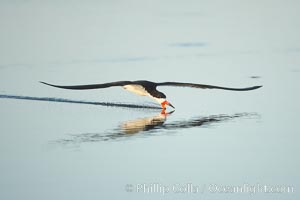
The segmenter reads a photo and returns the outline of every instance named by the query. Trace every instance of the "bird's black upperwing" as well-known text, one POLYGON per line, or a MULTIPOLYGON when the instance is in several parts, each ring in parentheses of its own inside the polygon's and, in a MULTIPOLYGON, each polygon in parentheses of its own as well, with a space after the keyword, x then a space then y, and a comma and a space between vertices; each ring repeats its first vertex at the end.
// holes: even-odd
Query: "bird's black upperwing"
POLYGON ((130 81, 116 81, 118 82, 113 82, 101 84, 95 84, 85 85, 81 85, 67 86, 55 85, 44 82, 39 82, 53 87, 55 87, 64 89, 81 90, 94 89, 98 89, 110 87, 117 86, 122 86, 133 83, 130 81))
POLYGON ((221 89, 226 90, 241 91, 245 91, 257 89, 263 86, 256 86, 244 88, 235 88, 223 87, 210 85, 200 84, 189 83, 171 82, 163 82, 161 83, 157 83, 157 86, 172 86, 185 87, 189 87, 205 89, 221 89))

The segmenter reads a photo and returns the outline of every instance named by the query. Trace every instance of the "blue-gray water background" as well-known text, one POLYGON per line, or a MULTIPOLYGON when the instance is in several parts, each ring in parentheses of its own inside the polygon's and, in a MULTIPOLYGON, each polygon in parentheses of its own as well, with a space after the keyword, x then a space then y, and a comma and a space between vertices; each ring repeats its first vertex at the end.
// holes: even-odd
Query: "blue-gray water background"
POLYGON ((142 199, 146 198, 189 199, 299 199, 299 127, 300 95, 300 23, 299 19, 300 1, 284 0, 219 1, 215 0, 175 1, 66 1, 3 1, 0 6, 0 199, 10 200, 23 199, 142 199), (99 83, 121 80, 137 80, 141 79, 156 81, 182 81, 233 87, 244 87, 256 85, 264 85, 260 89, 248 92, 238 92, 165 87, 157 88, 168 95, 168 100, 176 107, 176 111, 165 118, 158 109, 144 107, 157 105, 151 99, 133 95, 118 87, 102 90, 77 91, 63 90, 42 85, 39 81, 65 85, 99 83), (293 187, 294 192, 236 192, 214 192, 210 186, 237 186, 257 185, 293 187), (144 184, 149 188, 154 185, 182 188, 189 184, 201 187, 203 191, 194 193, 186 191, 179 193, 172 191, 165 195, 156 190, 136 191, 144 184))

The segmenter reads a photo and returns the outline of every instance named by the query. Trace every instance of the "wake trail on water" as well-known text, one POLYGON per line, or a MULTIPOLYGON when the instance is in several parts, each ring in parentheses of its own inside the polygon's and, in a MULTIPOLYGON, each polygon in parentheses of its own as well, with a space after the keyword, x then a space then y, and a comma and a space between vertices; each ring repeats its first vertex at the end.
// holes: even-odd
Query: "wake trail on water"
POLYGON ((30 96, 14 95, 0 94, 0 99, 12 99, 23 100, 40 101, 51 102, 68 103, 81 104, 96 105, 110 107, 120 107, 129 108, 148 109, 161 109, 161 108, 157 106, 145 105, 132 104, 128 103, 110 102, 96 102, 92 101, 76 100, 62 98, 48 97, 36 97, 30 96))

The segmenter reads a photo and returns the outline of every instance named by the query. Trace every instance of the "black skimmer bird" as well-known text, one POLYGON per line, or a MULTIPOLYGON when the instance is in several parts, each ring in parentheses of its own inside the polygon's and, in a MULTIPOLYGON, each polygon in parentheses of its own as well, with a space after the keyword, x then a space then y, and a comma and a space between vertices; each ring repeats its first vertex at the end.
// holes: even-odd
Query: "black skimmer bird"
POLYGON ((112 87, 116 86, 120 86, 129 91, 142 96, 148 96, 154 99, 159 103, 161 104, 163 110, 165 110, 167 105, 171 107, 175 108, 171 103, 166 100, 166 95, 156 89, 159 86, 169 86, 188 87, 206 89, 217 89, 237 91, 247 91, 257 89, 263 86, 256 86, 244 88, 233 88, 216 86, 210 85, 190 83, 174 82, 163 82, 159 83, 143 80, 139 80, 141 81, 121 81, 105 83, 101 84, 79 85, 68 86, 56 85, 51 84, 44 82, 40 82, 42 83, 50 86, 64 89, 79 90, 98 89, 112 87))

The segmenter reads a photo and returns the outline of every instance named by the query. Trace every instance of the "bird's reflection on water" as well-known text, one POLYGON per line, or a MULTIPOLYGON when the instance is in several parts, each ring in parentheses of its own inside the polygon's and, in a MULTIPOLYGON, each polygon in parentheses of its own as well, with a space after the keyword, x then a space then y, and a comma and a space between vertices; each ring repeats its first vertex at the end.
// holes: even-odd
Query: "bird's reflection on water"
POLYGON ((150 131, 154 129, 159 129, 159 127, 163 126, 163 125, 166 120, 168 115, 171 115, 174 111, 167 113, 161 113, 152 117, 143 118, 139 118, 134 120, 128 121, 126 121, 121 124, 119 129, 125 134, 137 134, 135 133, 150 131))
POLYGON ((215 124, 232 120, 239 118, 257 118, 259 115, 255 113, 238 113, 230 115, 222 114, 217 115, 201 116, 194 117, 190 119, 186 120, 181 120, 166 122, 168 117, 175 111, 168 113, 161 113, 157 115, 150 117, 144 118, 140 118, 128 121, 122 122, 117 128, 97 133, 93 133, 71 134, 68 139, 62 139, 55 142, 65 144, 76 144, 88 142, 109 141, 116 141, 135 137, 139 136, 143 137, 157 135, 157 133, 161 133, 163 131, 172 131, 172 133, 182 130, 191 128, 200 127, 209 127, 215 124))

